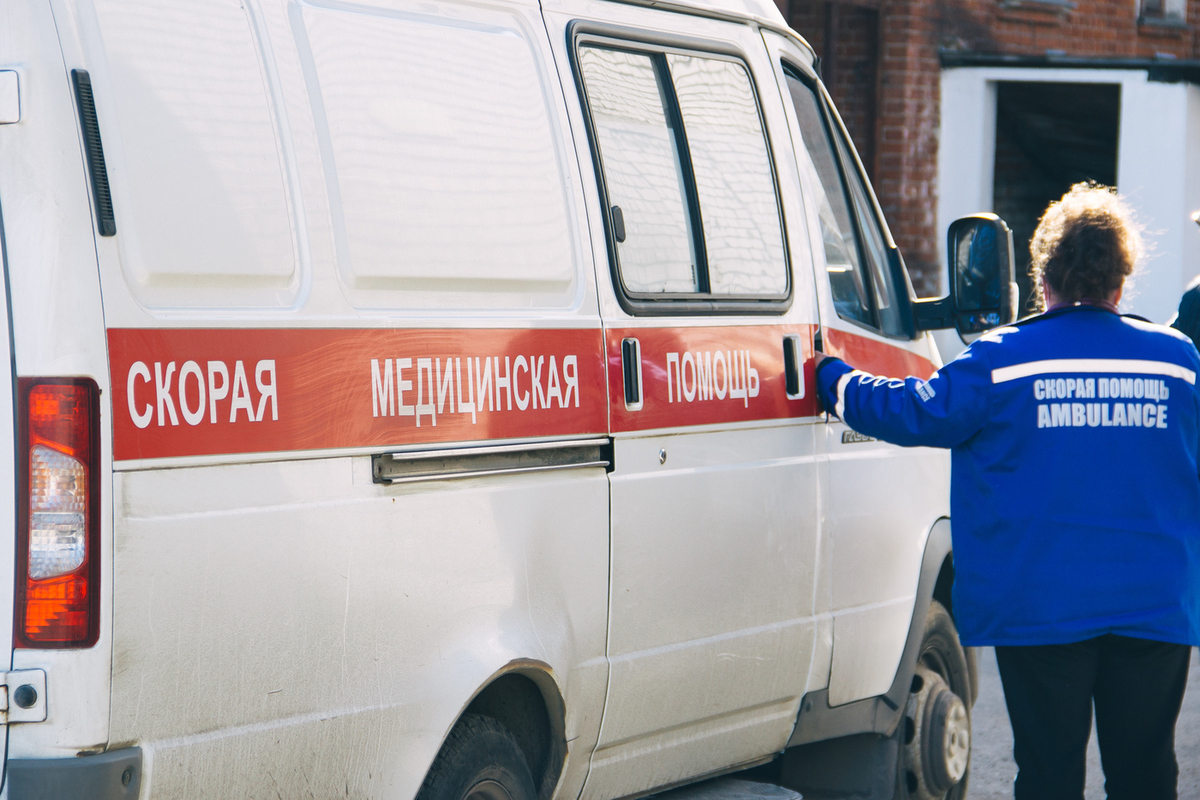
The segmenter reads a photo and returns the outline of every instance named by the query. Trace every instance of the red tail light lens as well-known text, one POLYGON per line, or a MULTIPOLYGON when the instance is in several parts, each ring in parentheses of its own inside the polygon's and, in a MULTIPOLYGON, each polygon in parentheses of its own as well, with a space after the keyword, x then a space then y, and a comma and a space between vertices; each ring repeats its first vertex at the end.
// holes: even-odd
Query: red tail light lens
POLYGON ((15 646, 31 648, 68 648, 92 646, 97 641, 99 626, 99 529, 97 512, 99 499, 99 389, 93 380, 65 379, 22 379, 18 380, 19 420, 19 530, 17 552, 15 646))

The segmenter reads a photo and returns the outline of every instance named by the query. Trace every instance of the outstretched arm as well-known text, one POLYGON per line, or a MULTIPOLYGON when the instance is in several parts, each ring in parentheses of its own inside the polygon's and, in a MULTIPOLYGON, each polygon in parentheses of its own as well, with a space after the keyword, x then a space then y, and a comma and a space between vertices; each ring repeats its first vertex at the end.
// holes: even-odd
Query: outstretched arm
POLYGON ((878 377, 854 368, 839 359, 818 352, 817 379, 819 395, 826 408, 858 432, 903 446, 952 447, 963 443, 977 432, 988 419, 991 379, 983 352, 969 348, 961 356, 948 364, 926 381, 911 376, 903 380, 878 377))

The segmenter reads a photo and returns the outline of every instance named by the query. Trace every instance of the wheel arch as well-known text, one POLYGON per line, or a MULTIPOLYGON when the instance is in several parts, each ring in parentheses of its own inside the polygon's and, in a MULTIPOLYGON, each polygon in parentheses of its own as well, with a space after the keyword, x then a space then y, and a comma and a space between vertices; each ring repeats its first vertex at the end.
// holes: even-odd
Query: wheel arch
MULTIPOLYGON (((868 798, 891 798, 895 783, 899 743, 895 734, 903 717, 925 630, 925 622, 933 599, 943 604, 952 615, 953 559, 949 518, 940 518, 934 523, 926 540, 909 631, 891 688, 882 695, 830 708, 827 688, 802 697, 800 713, 780 763, 782 784, 801 791, 868 798)), ((977 693, 977 670, 973 656, 967 650, 967 664, 970 675, 971 703, 977 693)))
POLYGON ((517 660, 505 665, 480 686, 455 719, 455 726, 465 713, 476 714, 494 719, 504 725, 514 736, 525 758, 537 788, 538 800, 549 800, 562 774, 567 750, 565 734, 565 704, 552 668, 545 663, 531 660, 517 660))
MULTIPOLYGON (((902 717, 924 630, 924 624, 931 600, 938 599, 952 613, 952 603, 948 603, 953 582, 953 566, 950 519, 942 517, 933 524, 926 539, 909 631, 893 682, 885 694, 833 707, 828 706, 828 689, 808 693, 802 700, 796 725, 786 747, 790 747, 864 733, 891 736, 902 717)), ((973 677, 972 684, 973 694, 977 683, 973 677)), ((974 658, 969 658, 973 673, 974 658)))

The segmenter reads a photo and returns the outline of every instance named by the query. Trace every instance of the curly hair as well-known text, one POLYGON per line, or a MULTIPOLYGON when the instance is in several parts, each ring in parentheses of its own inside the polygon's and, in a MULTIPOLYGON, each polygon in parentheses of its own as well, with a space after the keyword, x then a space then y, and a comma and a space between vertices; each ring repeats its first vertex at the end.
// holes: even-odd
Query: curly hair
POLYGON ((1106 300, 1123 285, 1126 278, 1132 273, 1142 254, 1141 233, 1130 208, 1116 193, 1114 188, 1087 182, 1076 184, 1058 201, 1051 204, 1042 216, 1030 244, 1032 260, 1030 272, 1036 284, 1038 305, 1042 304, 1042 286, 1047 283, 1060 300, 1072 303, 1085 300, 1106 300))

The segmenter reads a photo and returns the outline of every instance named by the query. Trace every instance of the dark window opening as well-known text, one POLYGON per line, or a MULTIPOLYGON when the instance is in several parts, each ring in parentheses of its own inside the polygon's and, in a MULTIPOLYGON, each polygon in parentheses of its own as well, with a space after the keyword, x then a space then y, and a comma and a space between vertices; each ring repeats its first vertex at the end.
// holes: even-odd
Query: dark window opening
POLYGON ((1013 229, 1017 279, 1021 292, 1020 314, 1030 313, 1035 307, 1032 281, 1029 275, 1030 257, 1029 244, 1044 209, 1077 182, 1091 180, 1107 185, 1116 185, 1120 102, 1120 85, 1035 82, 1000 82, 997 87, 996 143, 992 209, 1013 229))
POLYGON ((1140 20, 1164 20, 1173 21, 1179 24, 1185 24, 1186 4, 1185 0, 1140 0, 1140 20))

